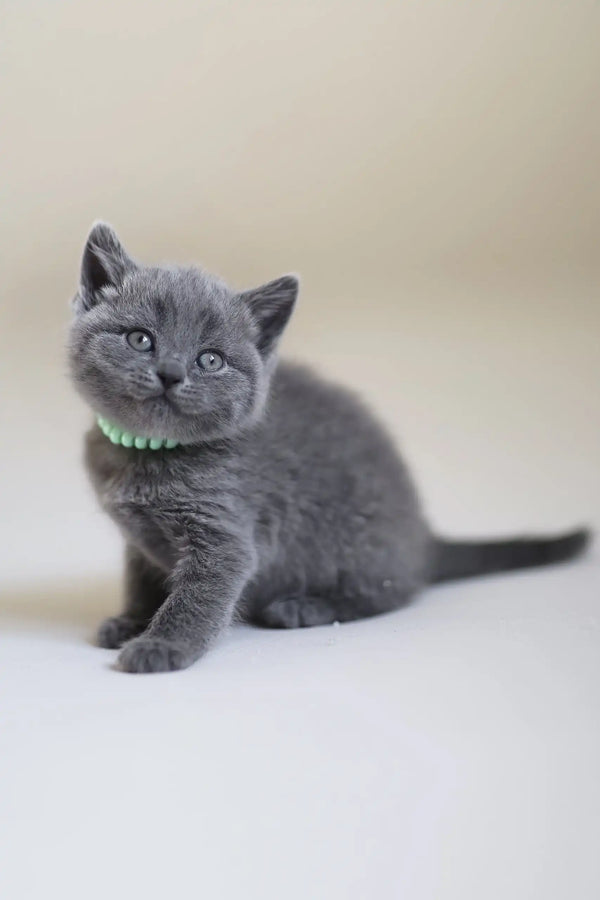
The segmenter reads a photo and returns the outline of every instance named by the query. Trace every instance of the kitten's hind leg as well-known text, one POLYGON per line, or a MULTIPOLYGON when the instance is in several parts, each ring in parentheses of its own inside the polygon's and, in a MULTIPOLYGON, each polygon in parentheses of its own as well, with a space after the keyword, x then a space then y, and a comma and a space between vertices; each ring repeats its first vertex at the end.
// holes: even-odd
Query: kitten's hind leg
POLYGON ((143 622, 130 618, 125 614, 121 614, 113 617, 109 617, 102 622, 98 628, 96 635, 96 645, 105 649, 118 649, 130 639, 143 631, 148 622, 143 622))
POLYGON ((98 646, 108 649, 117 649, 129 640, 144 631, 153 615, 166 599, 167 593, 164 574, 154 566, 135 548, 128 546, 126 553, 125 586, 125 606, 122 614, 108 618, 101 624, 97 632, 96 641, 98 646))
POLYGON ((391 582, 383 582, 381 592, 348 597, 304 596, 278 599, 255 611, 252 620, 255 624, 270 628, 288 628, 309 627, 349 621, 370 617, 399 607, 409 599, 410 592, 401 595, 387 589, 392 587, 391 582))

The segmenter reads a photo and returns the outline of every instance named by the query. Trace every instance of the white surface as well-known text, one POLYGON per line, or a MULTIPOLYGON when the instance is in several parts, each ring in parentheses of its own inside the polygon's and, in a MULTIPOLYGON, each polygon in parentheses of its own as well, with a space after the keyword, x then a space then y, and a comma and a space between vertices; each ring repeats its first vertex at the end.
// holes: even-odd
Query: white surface
POLYGON ((600 884, 597 838, 600 819, 598 704, 600 679, 598 647, 598 561, 592 557, 573 566, 432 590, 413 606, 377 620, 313 630, 274 633, 239 627, 205 660, 186 672, 163 676, 127 676, 110 669, 115 655, 86 643, 93 621, 110 610, 109 585, 71 587, 71 592, 7 597, 4 607, 10 622, 0 641, 2 680, 0 894, 6 900, 46 897, 74 898, 197 896, 216 898, 445 898, 595 898, 600 884))

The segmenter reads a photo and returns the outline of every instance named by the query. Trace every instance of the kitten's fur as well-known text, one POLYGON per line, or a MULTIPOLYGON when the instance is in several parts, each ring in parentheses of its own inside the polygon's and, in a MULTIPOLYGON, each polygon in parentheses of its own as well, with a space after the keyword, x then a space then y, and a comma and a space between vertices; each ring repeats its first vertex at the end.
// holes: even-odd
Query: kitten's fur
POLYGON ((558 538, 482 543, 451 543, 434 539, 426 523, 409 475, 387 435, 351 393, 322 381, 303 368, 275 362, 277 342, 293 310, 298 288, 297 279, 288 275, 258 289, 239 294, 198 268, 146 268, 130 259, 110 226, 96 224, 86 242, 70 340, 70 363, 76 386, 95 412, 137 435, 170 438, 180 442, 178 449, 151 451, 113 445, 95 425, 87 436, 86 462, 101 503, 120 526, 126 541, 126 592, 124 613, 102 624, 97 638, 102 646, 121 649, 117 664, 127 672, 153 672, 183 668, 199 658, 235 616, 270 627, 297 627, 352 620, 398 608, 429 582, 566 559, 576 554, 586 542, 586 533, 578 532, 558 538), (124 337, 131 329, 144 329, 153 336, 155 347, 150 353, 135 352, 124 337), (195 361, 204 349, 218 350, 226 360, 225 368, 213 373, 203 372, 195 361), (185 379, 165 390, 156 370, 165 360, 180 366, 185 379))

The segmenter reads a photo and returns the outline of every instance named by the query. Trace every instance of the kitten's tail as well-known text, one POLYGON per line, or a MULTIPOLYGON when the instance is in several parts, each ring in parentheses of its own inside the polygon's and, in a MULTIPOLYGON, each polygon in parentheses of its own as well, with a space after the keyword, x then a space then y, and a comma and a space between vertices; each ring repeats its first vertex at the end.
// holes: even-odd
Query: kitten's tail
POLYGON ((556 537, 528 537, 491 541, 453 541, 435 538, 433 544, 432 566, 429 580, 433 583, 561 562, 571 559, 581 554, 590 542, 591 530, 582 528, 556 537))

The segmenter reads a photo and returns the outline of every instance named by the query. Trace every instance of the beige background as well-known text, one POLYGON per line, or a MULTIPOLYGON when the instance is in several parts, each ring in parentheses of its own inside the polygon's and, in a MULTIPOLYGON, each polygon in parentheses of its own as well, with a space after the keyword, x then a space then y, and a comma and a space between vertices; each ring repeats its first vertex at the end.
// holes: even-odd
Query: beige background
POLYGON ((600 514, 598 383, 600 189, 597 173, 600 154, 598 4, 589 2, 294 2, 63 2, 4 3, 3 123, 2 286, 4 517, 10 548, 2 557, 2 572, 9 581, 117 568, 118 545, 111 528, 97 516, 77 463, 84 415, 65 378, 63 340, 84 237, 93 218, 111 220, 134 255, 146 260, 199 261, 243 287, 294 269, 303 278, 302 301, 285 349, 364 391, 404 443, 435 523, 447 530, 474 531, 565 525, 600 514))
POLYGON ((128 677, 112 669, 113 654, 89 645, 95 624, 118 605, 121 546, 113 526, 97 509, 80 464, 81 434, 90 416, 67 382, 64 343, 82 246, 91 221, 100 217, 113 222, 132 254, 145 261, 199 261, 243 287, 294 269, 302 275, 302 299, 284 350, 362 391, 406 449, 435 525, 447 532, 481 534, 567 527, 585 520, 600 526, 600 184, 600 4, 594 0, 331 0, 230 2, 226 0, 2 0, 2 157, 0 355, 0 694, 0 894, 8 900, 194 896, 271 900, 433 900, 597 900, 600 882, 598 547, 575 565, 440 587, 398 613, 340 627, 274 633, 235 627, 199 665, 171 676, 128 677))

